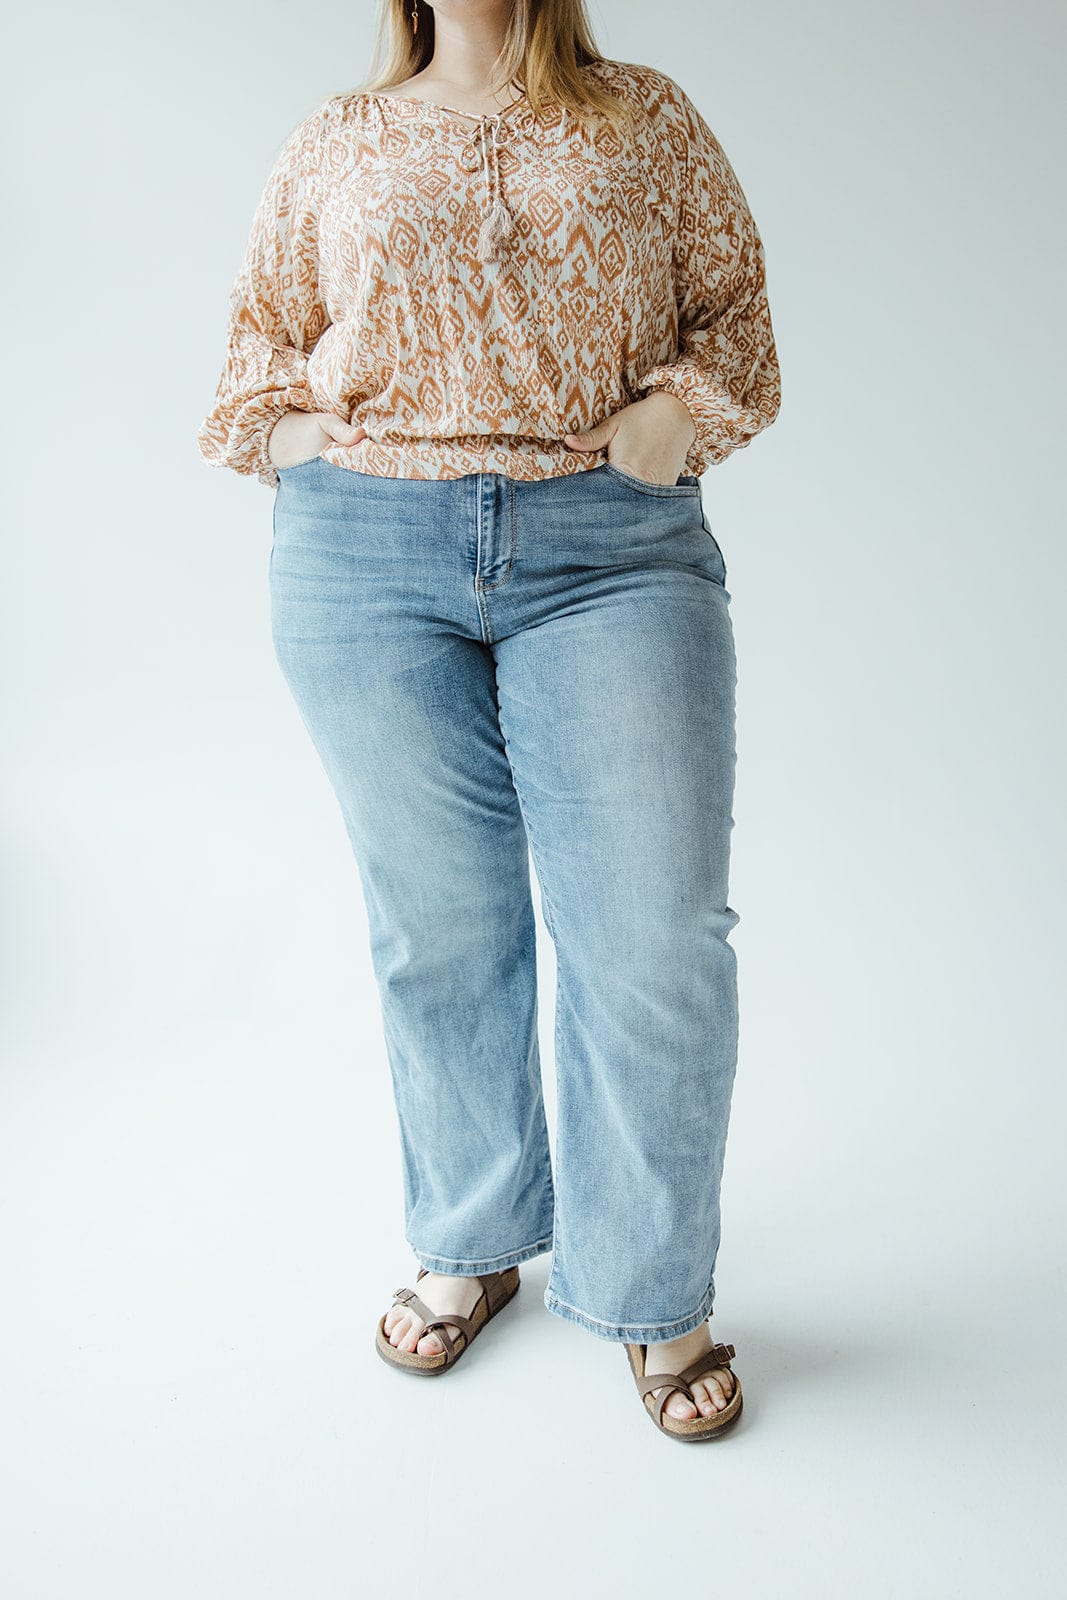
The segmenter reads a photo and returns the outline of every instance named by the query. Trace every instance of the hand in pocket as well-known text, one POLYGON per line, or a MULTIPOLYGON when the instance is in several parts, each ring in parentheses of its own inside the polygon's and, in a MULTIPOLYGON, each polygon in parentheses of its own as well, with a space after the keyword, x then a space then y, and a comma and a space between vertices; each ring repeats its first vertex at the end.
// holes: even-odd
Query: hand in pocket
POLYGON ((314 458, 330 443, 354 444, 366 436, 366 430, 360 425, 347 423, 331 412, 305 412, 298 410, 288 410, 280 417, 271 430, 267 443, 267 455, 276 468, 283 469, 299 465, 314 458))
POLYGON ((583 433, 563 435, 563 442, 576 450, 608 450, 608 463, 636 478, 658 487, 674 486, 684 470, 689 448, 696 436, 696 427, 687 406, 675 396, 664 391, 654 391, 647 396, 622 408, 583 433))

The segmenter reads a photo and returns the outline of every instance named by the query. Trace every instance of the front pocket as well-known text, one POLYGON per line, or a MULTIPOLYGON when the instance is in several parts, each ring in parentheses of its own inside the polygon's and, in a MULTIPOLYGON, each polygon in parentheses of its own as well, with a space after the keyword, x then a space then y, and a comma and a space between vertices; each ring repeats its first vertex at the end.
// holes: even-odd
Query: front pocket
POLYGON ((612 474, 625 484, 641 492, 655 496, 684 496, 699 495, 700 489, 699 480, 685 475, 675 485, 660 485, 642 479, 624 471, 609 461, 602 465, 606 471, 612 474))

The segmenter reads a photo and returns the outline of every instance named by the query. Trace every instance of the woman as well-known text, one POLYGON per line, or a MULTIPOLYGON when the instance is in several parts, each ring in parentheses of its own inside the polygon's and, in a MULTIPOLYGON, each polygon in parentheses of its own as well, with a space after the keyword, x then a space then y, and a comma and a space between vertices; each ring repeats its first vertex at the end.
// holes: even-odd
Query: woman
POLYGON ((406 1372, 443 1374, 519 1287, 519 1263, 552 1249, 547 1309, 624 1348, 645 1407, 659 1428, 684 1441, 720 1437, 741 1413, 732 1347, 710 1340, 722 1168, 737 1048, 737 989, 727 885, 734 776, 735 662, 724 559, 704 515, 699 476, 775 420, 781 393, 760 238, 724 149, 687 95, 661 70, 600 57, 578 0, 392 0, 379 13, 379 69, 369 87, 329 96, 289 135, 269 177, 231 296, 226 365, 197 441, 204 457, 275 488, 270 587, 275 654, 341 805, 366 904, 400 1133, 406 1233, 421 1269, 377 1324, 378 1353, 406 1372), (538 1053, 530 849, 557 958, 555 1167, 550 1159, 538 1053))

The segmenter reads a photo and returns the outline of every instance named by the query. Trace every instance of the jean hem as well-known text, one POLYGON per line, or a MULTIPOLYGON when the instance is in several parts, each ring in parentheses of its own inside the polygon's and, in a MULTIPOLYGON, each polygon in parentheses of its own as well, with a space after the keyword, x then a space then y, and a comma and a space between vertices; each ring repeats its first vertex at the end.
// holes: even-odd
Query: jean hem
POLYGON ((407 1240, 419 1262, 428 1271, 445 1275, 476 1276, 484 1273, 502 1271, 551 1250, 554 1236, 550 1233, 535 1242, 490 1258, 463 1260, 436 1255, 422 1250, 407 1240))
POLYGON ((642 1325, 634 1324, 610 1323, 593 1317, 564 1301, 552 1289, 546 1288, 543 1298, 546 1308, 558 1317, 575 1324, 595 1335, 606 1340, 629 1343, 652 1343, 672 1340, 696 1329, 711 1315, 715 1296, 714 1277, 709 1283, 696 1310, 670 1322, 661 1322, 642 1325))

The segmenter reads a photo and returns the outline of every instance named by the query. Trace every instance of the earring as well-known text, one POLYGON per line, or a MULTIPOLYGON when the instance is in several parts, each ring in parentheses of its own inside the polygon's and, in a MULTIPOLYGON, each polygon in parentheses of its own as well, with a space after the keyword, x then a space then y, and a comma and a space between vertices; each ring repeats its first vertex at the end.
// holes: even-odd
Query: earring
POLYGON ((411 16, 413 34, 417 33, 418 29, 418 0, 414 0, 411 16))

